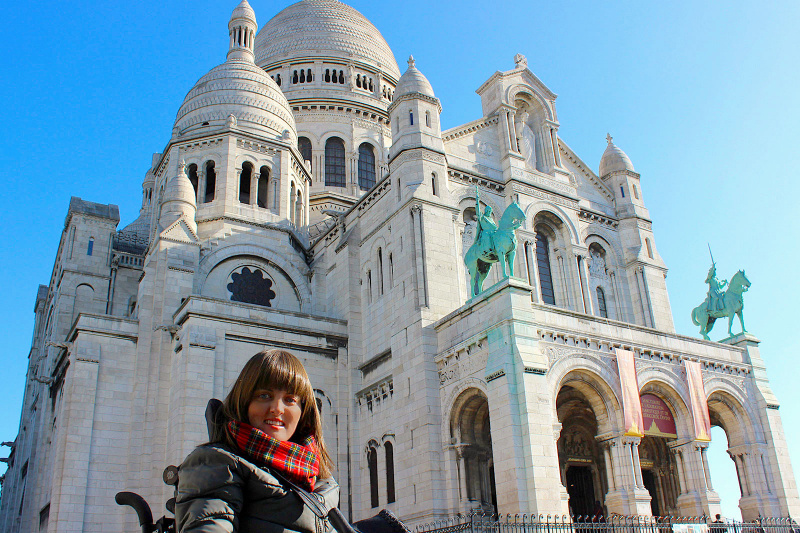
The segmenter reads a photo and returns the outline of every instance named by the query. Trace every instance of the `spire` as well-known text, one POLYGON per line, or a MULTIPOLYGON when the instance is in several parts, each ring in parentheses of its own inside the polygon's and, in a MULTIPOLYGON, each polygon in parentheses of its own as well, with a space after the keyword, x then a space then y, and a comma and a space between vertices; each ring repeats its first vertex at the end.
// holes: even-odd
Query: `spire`
POLYGON ((255 13, 247 1, 248 0, 242 0, 240 4, 234 9, 228 25, 229 31, 229 51, 227 55, 228 59, 234 59, 254 61, 254 54, 253 50, 257 27, 255 13))

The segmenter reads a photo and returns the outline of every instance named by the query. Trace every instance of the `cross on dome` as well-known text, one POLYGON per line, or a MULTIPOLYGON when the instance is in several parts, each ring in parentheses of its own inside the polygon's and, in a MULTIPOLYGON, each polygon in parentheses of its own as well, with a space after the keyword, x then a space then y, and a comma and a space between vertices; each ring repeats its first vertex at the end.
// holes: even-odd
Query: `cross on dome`
POLYGON ((408 61, 408 67, 411 68, 415 68, 415 61, 412 54, 411 56, 410 54, 408 61))
POLYGON ((606 139, 608 143, 608 144, 612 144, 612 135, 611 137, 610 133, 607 133, 606 139))

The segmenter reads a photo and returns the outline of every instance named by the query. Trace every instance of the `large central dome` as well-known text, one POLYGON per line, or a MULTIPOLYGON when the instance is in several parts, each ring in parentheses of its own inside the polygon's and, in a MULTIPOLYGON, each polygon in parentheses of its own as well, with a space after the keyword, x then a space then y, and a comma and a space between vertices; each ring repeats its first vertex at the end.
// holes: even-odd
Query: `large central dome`
POLYGON ((392 52, 382 35, 363 15, 353 8, 336 0, 303 0, 284 9, 269 21, 258 33, 255 40, 255 63, 268 70, 276 64, 287 60, 328 55, 339 58, 360 60, 384 72, 397 80, 401 75, 392 52))

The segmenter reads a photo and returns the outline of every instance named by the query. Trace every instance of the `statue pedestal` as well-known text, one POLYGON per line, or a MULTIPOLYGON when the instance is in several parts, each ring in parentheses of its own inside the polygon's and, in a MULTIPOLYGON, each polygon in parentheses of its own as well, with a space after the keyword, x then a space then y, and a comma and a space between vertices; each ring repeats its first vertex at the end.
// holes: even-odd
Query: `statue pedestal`
POLYGON ((758 338, 751 334, 747 332, 743 332, 723 339, 718 342, 725 344, 731 345, 743 348, 750 346, 757 346, 761 342, 758 338))

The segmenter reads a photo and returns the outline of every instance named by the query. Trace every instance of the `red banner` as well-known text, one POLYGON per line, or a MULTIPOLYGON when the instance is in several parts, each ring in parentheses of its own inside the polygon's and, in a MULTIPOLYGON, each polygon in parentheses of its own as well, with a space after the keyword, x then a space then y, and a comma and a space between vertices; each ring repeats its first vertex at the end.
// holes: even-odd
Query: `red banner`
POLYGON ((642 412, 644 435, 672 438, 676 438, 677 434, 675 422, 673 415, 664 401, 656 395, 650 394, 645 394, 640 397, 642 412))
POLYGON ((615 349, 622 392, 623 413, 624 419, 625 435, 642 437, 641 428, 643 427, 642 412, 642 408, 640 403, 638 382, 636 373, 634 355, 632 351, 619 349, 615 349))
POLYGON ((701 364, 698 362, 684 360, 691 401, 691 407, 694 425, 695 435, 697 440, 710 441, 710 419, 703 382, 701 364))

